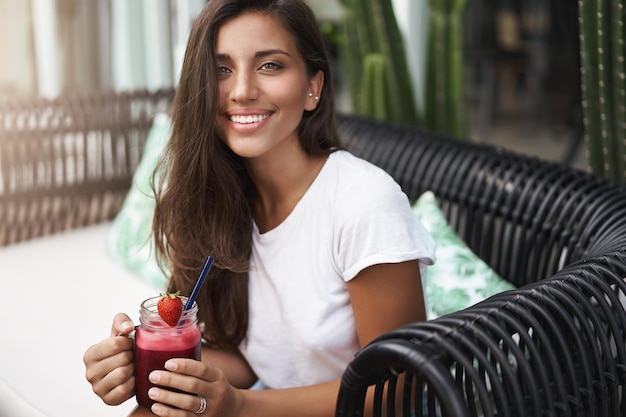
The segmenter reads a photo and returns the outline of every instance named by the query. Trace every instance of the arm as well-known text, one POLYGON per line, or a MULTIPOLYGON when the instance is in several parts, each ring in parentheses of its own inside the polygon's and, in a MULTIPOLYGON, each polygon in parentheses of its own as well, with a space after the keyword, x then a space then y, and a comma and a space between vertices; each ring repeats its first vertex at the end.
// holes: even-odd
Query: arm
MULTIPOLYGON (((287 389, 261 391, 236 389, 233 385, 243 386, 250 381, 250 375, 245 370, 247 365, 234 361, 235 367, 227 369, 224 361, 221 369, 215 368, 203 357, 204 366, 199 367, 191 360, 176 359, 165 365, 173 372, 156 371, 160 379, 157 383, 204 396, 207 400, 206 416, 278 417, 285 416, 315 417, 334 416, 340 379, 323 384, 287 389), (241 366, 239 371, 233 371, 241 366)), ((358 338, 362 347, 378 335, 414 321, 425 320, 425 310, 418 261, 411 261, 402 263, 374 265, 362 271, 347 285, 353 307, 358 338)), ((158 415, 175 416, 177 411, 164 404, 171 404, 190 411, 197 410, 200 401, 197 397, 159 389, 156 400, 160 401, 158 415)), ((149 415, 148 410, 141 410, 144 414, 134 414, 134 416, 149 415)), ((234 355, 227 360, 242 359, 239 355, 234 355)))
POLYGON ((217 366, 224 372, 224 376, 228 382, 236 388, 248 388, 256 382, 257 378, 253 371, 241 353, 208 348, 204 347, 202 351, 202 362, 210 366, 217 366))
POLYGON ((426 312, 418 261, 409 261, 395 264, 384 264, 374 265, 361 271, 353 280, 348 283, 348 287, 355 318, 357 333, 361 347, 362 347, 381 334, 413 322, 426 320, 426 312))

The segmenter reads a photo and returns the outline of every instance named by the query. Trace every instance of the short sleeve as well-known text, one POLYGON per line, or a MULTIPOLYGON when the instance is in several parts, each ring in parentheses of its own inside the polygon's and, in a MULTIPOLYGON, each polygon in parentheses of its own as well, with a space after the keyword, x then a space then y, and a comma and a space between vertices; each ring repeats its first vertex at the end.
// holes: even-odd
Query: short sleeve
POLYGON ((417 260, 426 265, 432 265, 435 260, 435 243, 431 236, 412 211, 407 197, 396 182, 385 171, 375 169, 353 182, 338 198, 335 215, 335 234, 334 251, 335 261, 341 275, 346 282, 351 280, 362 270, 370 266, 383 263, 397 263, 412 260, 417 260))

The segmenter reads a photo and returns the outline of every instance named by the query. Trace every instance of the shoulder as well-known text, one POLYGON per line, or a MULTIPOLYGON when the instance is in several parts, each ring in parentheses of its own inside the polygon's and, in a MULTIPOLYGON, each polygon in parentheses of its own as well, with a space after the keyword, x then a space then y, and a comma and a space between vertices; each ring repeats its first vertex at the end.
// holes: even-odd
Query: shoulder
POLYGON ((339 150, 334 152, 330 156, 330 160, 341 170, 345 172, 361 173, 361 174, 365 173, 390 176, 383 169, 366 160, 359 157, 346 150, 339 150))
POLYGON ((328 182, 331 186, 335 201, 335 208, 349 217, 362 210, 370 212, 374 211, 378 208, 384 211, 394 210, 400 207, 404 208, 409 206, 408 199, 398 184, 386 171, 363 159, 357 157, 346 151, 338 151, 331 155, 331 177, 328 182))
POLYGON ((387 172, 373 164, 352 154, 347 151, 337 151, 331 155, 332 170, 335 177, 334 180, 338 185, 338 193, 344 193, 351 196, 362 193, 375 199, 380 196, 373 192, 396 193, 401 191, 399 186, 396 182, 387 172))
POLYGON ((361 271, 371 265, 390 263, 398 263, 411 260, 432 259, 431 240, 413 212, 408 198, 394 179, 383 170, 366 161, 347 154, 338 155, 343 161, 336 171, 338 186, 338 194, 332 210, 333 252, 337 269, 345 281, 350 281, 361 271))

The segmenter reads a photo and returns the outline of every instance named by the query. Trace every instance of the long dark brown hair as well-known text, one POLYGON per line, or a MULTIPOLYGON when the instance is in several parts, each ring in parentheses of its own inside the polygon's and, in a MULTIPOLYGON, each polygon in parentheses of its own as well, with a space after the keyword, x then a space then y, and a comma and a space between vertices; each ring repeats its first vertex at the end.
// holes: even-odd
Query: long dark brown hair
POLYGON ((198 298, 200 320, 204 325, 204 337, 211 346, 235 349, 246 335, 248 319, 248 272, 252 241, 251 197, 253 186, 241 160, 216 135, 219 95, 215 44, 218 31, 224 23, 246 12, 262 12, 276 17, 293 37, 311 77, 321 70, 324 74, 324 83, 317 108, 310 112, 305 111, 298 127, 299 140, 304 151, 311 155, 325 155, 340 146, 335 124, 335 113, 330 64, 318 24, 310 8, 302 0, 211 0, 197 18, 191 32, 172 109, 172 136, 153 177, 156 205, 153 228, 157 257, 163 267, 171 273, 168 290, 189 294, 208 254, 214 257, 214 264, 198 298))

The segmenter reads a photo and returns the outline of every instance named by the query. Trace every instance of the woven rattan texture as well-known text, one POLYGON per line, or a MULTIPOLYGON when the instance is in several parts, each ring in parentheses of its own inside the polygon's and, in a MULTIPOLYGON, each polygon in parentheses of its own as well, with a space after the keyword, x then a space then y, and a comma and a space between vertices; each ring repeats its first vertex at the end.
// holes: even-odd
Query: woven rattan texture
POLYGON ((342 116, 338 123, 345 145, 355 153, 382 167, 396 179, 413 202, 426 190, 433 191, 452 226, 474 251, 500 274, 518 286, 547 277, 571 262, 595 255, 600 255, 626 246, 626 186, 558 164, 516 154, 495 147, 478 145, 403 126, 391 126, 364 119, 342 116))
POLYGON ((0 246, 6 245, 61 231, 109 220, 116 215, 131 184, 131 179, 140 159, 153 117, 157 112, 167 111, 173 94, 173 90, 118 92, 109 91, 89 94, 66 94, 54 99, 38 97, 0 97, 0 246))
POLYGON ((426 190, 433 190, 452 225, 476 253, 519 289, 497 295, 467 309, 428 322, 416 323, 381 336, 359 352, 344 374, 336 416, 362 416, 367 387, 375 384, 374 415, 401 416, 626 416, 625 393, 626 379, 626 282, 626 186, 559 165, 489 147, 450 139, 407 127, 394 126, 348 117, 338 123, 347 146, 387 170, 396 178, 412 200, 426 190))

